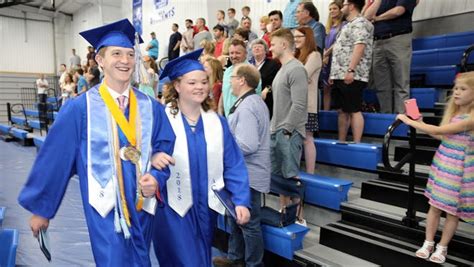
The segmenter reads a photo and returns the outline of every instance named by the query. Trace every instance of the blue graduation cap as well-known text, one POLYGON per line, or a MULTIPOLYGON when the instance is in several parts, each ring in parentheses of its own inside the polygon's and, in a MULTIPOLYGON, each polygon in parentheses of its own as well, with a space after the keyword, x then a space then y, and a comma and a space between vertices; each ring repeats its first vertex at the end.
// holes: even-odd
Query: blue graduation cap
MULTIPOLYGON (((127 19, 123 19, 100 27, 99 27, 78 33, 86 40, 98 51, 103 47, 111 46, 115 46, 127 48, 134 48, 135 35, 136 31, 132 24, 127 19)), ((139 42, 143 43, 142 37, 139 37, 139 42)))
POLYGON ((192 71, 199 70, 204 71, 204 67, 198 60, 202 53, 203 49, 202 48, 177 58, 167 63, 160 76, 160 80, 161 80, 167 77, 172 81, 181 76, 192 71))

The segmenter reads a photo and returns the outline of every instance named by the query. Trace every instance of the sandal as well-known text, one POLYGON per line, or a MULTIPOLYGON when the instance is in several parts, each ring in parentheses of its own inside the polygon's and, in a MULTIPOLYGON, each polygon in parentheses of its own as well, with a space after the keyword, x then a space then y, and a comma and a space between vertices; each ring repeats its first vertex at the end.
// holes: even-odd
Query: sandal
POLYGON ((448 247, 446 246, 442 246, 438 244, 436 247, 436 251, 433 253, 429 259, 432 263, 433 262, 441 264, 445 262, 447 254, 447 251, 448 247))
POLYGON ((422 247, 416 251, 416 256, 423 259, 427 259, 429 258, 431 253, 433 252, 435 243, 434 241, 429 241, 425 240, 422 247))

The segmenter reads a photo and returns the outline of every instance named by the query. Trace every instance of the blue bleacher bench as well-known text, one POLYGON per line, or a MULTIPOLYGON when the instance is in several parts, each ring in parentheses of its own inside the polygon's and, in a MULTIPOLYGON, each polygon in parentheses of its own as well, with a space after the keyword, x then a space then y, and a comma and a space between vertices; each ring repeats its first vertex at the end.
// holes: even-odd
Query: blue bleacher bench
POLYGON ((296 224, 292 224, 285 227, 280 228, 262 224, 262 229, 264 244, 265 249, 283 257, 290 260, 293 260, 293 256, 295 252, 303 248, 303 240, 305 236, 309 231, 309 228, 296 224))
POLYGON ((23 126, 27 124, 27 122, 26 118, 20 117, 11 117, 11 122, 14 124, 21 125, 23 126))
POLYGON ((352 181, 337 178, 327 177, 319 175, 300 172, 299 176, 303 180, 305 187, 305 195, 304 202, 328 208, 335 210, 340 210, 341 202, 347 201, 348 197, 348 192, 353 183, 352 181))
POLYGON ((431 49, 452 47, 461 46, 468 46, 474 43, 474 31, 467 32, 455 33, 448 34, 423 37, 413 39, 412 46, 413 50, 420 50, 431 49))
MULTIPOLYGON (((363 113, 364 121, 364 129, 363 133, 366 135, 384 136, 387 131, 388 127, 394 122, 396 118, 396 114, 367 113, 363 113)), ((329 131, 338 132, 338 115, 336 111, 319 111, 319 129, 322 131, 329 131)), ((406 137, 408 132, 408 127, 405 125, 400 125, 396 130, 392 136, 406 137)), ((370 89, 365 91, 371 91, 370 89)))
POLYGON ((16 128, 12 128, 10 132, 12 136, 13 136, 21 140, 25 140, 27 137, 28 132, 24 130, 16 128))
POLYGON ((460 64, 461 59, 464 52, 469 46, 458 46, 456 47, 450 47, 438 49, 430 49, 424 50, 414 51, 412 57, 412 67, 434 66, 438 66, 455 65, 460 64))
POLYGON ((28 120, 28 125, 32 128, 37 129, 41 129, 41 124, 39 120, 28 120))
POLYGON ((450 86, 454 84, 454 80, 456 75, 458 71, 458 67, 455 65, 451 65, 447 66, 434 66, 426 67, 428 66, 420 67, 411 67, 411 76, 420 75, 424 75, 425 79, 424 84, 428 86, 439 86, 444 85, 442 86, 448 85, 450 86))
POLYGON ((34 144, 37 149, 38 152, 39 150, 42 146, 44 142, 45 138, 46 137, 40 136, 34 136, 33 139, 34 144))
POLYGON ((27 116, 34 117, 39 117, 39 111, 37 110, 30 109, 26 109, 25 111, 25 115, 27 116))
POLYGON ((411 98, 415 98, 417 102, 418 107, 421 109, 431 108, 435 108, 435 106, 438 101, 439 97, 439 93, 437 89, 433 88, 414 88, 412 89, 411 90, 411 98))
POLYGON ((3 124, 0 124, 0 133, 4 135, 8 135, 12 126, 7 125, 3 124))
POLYGON ((5 213, 6 209, 5 207, 0 207, 0 229, 1 229, 3 221, 5 217, 5 213))
POLYGON ((336 140, 330 139, 315 139, 315 143, 317 151, 317 162, 342 166, 350 167, 358 169, 370 170, 375 171, 379 162, 381 164, 382 144, 376 144, 360 143, 354 144, 340 143, 336 140))
MULTIPOLYGON (((439 98, 439 91, 435 88, 411 88, 410 91, 411 98, 417 99, 417 103, 419 108, 423 109, 424 108, 434 108, 436 103, 439 98)), ((365 103, 378 104, 378 99, 375 90, 366 89, 363 93, 363 98, 365 103)))
MULTIPOLYGON (((292 260, 294 252, 303 248, 303 241, 304 237, 309 230, 307 227, 296 224, 292 224, 288 226, 280 228, 262 224, 262 233, 264 241, 264 247, 265 249, 285 258, 292 260)), ((225 217, 219 214, 217 221, 217 227, 221 230, 230 233, 229 226, 225 222, 225 217)))
POLYGON ((0 267, 14 267, 16 263, 16 250, 18 245, 19 235, 17 229, 0 229, 0 267))

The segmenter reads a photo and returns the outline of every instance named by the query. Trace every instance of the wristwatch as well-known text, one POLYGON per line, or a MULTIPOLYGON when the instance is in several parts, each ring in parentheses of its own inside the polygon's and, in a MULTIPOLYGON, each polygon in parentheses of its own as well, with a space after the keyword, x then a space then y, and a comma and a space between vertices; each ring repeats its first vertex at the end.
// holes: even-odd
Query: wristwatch
POLYGON ((351 68, 350 68, 346 71, 349 73, 355 73, 355 70, 351 68))

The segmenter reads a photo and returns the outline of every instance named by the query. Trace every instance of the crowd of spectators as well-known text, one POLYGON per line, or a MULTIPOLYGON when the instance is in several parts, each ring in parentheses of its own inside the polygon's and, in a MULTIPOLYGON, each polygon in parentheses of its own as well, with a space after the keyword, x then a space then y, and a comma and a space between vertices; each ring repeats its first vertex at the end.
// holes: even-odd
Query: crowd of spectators
MULTIPOLYGON (((298 194, 300 162, 304 150, 306 172, 315 173, 316 150, 314 140, 319 130, 318 113, 320 109, 329 110, 333 108, 338 111, 338 140, 345 143, 350 126, 354 142, 361 142, 364 126, 364 120, 362 114, 363 90, 367 88, 369 80, 373 79, 379 98, 381 113, 404 113, 402 102, 409 97, 409 69, 411 58, 411 19, 417 0, 333 0, 328 7, 328 19, 325 26, 320 20, 319 12, 311 0, 290 0, 284 10, 272 10, 267 14, 253 15, 247 5, 241 9, 242 17, 238 21, 235 8, 216 11, 217 24, 210 31, 205 18, 185 19, 185 31, 180 34, 178 24, 173 22, 167 57, 169 61, 202 48, 201 61, 209 79, 211 107, 227 118, 231 117, 244 91, 251 91, 262 99, 268 114, 258 117, 267 121, 270 134, 271 178, 272 191, 280 194, 281 207, 301 202, 298 194), (252 32, 252 21, 258 22, 260 32, 252 32), (253 69, 238 66, 252 66, 253 69)), ((80 59, 73 48, 69 69, 62 63, 60 75, 60 85, 64 102, 100 82, 100 74, 93 47, 88 47, 87 65, 80 66, 80 59)), ((139 85, 139 89, 154 97, 158 97, 158 80, 159 70, 157 64, 159 44, 153 31, 146 47, 147 55, 143 57, 146 78, 139 85)), ((306 224, 300 207, 298 214, 298 223, 306 224)), ((38 93, 42 95, 44 84, 38 79, 38 93)), ((261 260, 259 255, 248 258, 253 264, 261 260)), ((169 84, 163 86, 163 96, 168 94, 169 84)))

